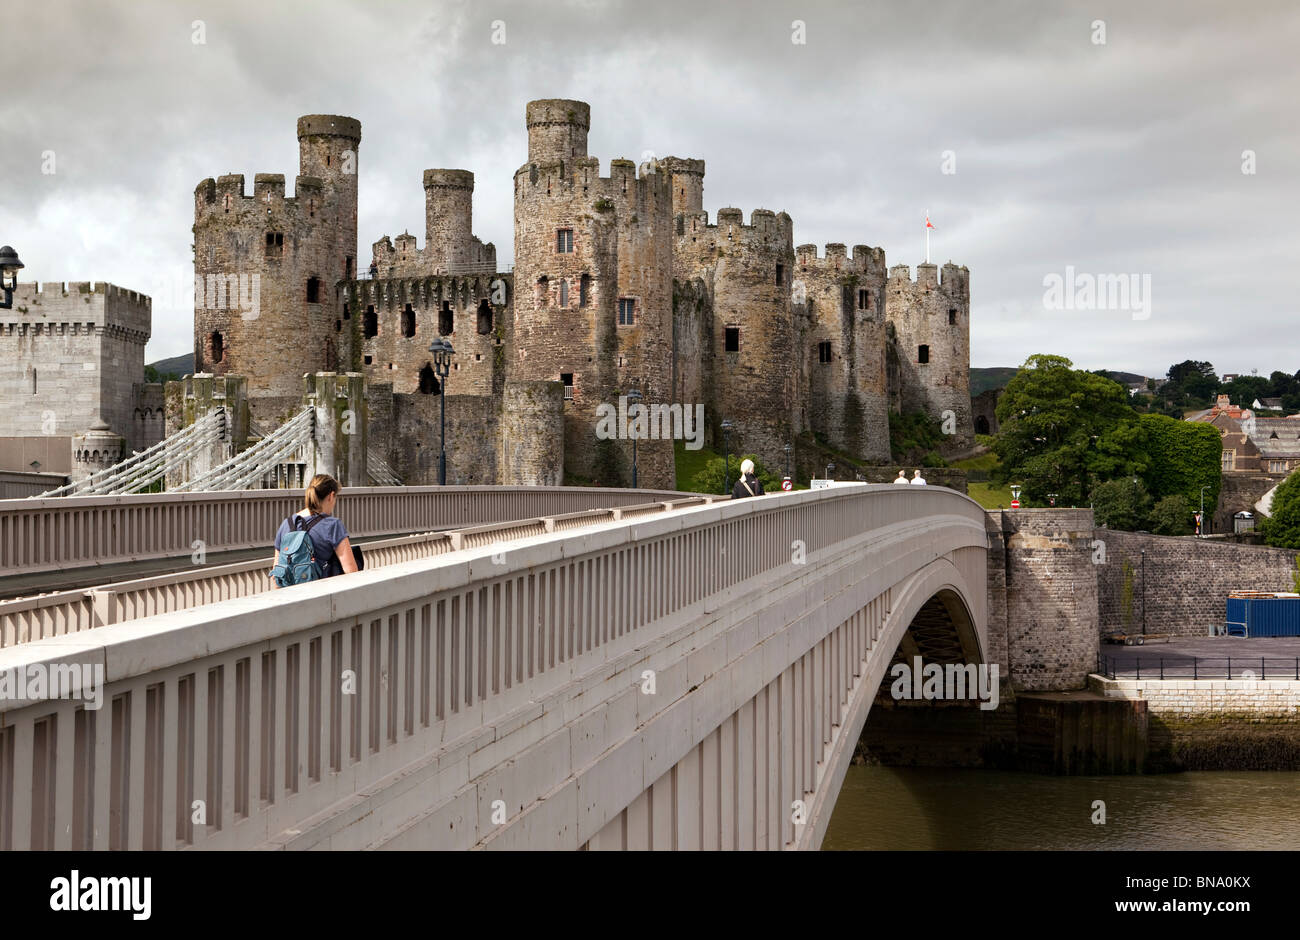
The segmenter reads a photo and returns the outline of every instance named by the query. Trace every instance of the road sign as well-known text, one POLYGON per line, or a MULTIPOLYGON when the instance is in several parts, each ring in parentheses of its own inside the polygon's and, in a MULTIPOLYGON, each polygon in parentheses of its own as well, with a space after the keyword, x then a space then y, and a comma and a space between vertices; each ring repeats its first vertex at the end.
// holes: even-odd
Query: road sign
POLYGON ((1017 499, 1013 499, 1011 502, 1011 508, 1016 509, 1020 508, 1020 501, 1017 499))
POLYGON ((793 488, 792 480, 788 477, 784 477, 782 481, 781 487, 783 491, 791 491, 793 488))

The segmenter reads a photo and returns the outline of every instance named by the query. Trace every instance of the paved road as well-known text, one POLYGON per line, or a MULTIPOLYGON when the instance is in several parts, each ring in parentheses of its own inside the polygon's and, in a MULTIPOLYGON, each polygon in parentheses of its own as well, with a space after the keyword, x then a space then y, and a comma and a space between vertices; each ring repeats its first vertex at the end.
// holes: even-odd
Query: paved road
POLYGON ((1244 671, 1252 672, 1255 678, 1283 678, 1300 679, 1300 637, 1254 638, 1211 637, 1179 637, 1167 642, 1153 642, 1140 646, 1127 646, 1103 643, 1100 650, 1106 672, 1121 677, 1135 677, 1139 671, 1143 677, 1158 677, 1163 663, 1164 678, 1228 678, 1229 658, 1232 678, 1241 678, 1244 671))

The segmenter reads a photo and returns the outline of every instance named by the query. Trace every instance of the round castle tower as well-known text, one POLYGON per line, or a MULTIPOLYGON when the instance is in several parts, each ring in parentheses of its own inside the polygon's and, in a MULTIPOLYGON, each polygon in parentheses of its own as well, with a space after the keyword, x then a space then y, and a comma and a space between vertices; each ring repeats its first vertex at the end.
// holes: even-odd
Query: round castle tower
POLYGON ((707 214, 697 208, 702 196, 703 161, 676 160, 672 177, 673 196, 684 210, 676 218, 674 262, 679 279, 701 279, 707 288, 712 309, 713 402, 705 411, 712 446, 722 448, 721 421, 729 418, 734 426, 726 441, 733 454, 754 452, 769 469, 778 470, 784 465, 784 445, 793 442, 797 408, 794 327, 791 299, 794 264, 792 222, 789 214, 754 209, 746 226, 740 209, 720 208, 715 225, 709 225, 707 214))
POLYGON ((798 356, 803 382, 801 426, 823 435, 833 446, 868 461, 888 462, 890 455, 886 361, 885 302, 886 268, 884 250, 856 244, 850 259, 843 244, 827 244, 824 258, 818 259, 816 245, 800 245, 796 251, 795 283, 792 292, 801 339, 798 356))
POLYGON ((974 445, 969 386, 969 270, 949 262, 942 267, 942 281, 936 264, 918 264, 916 280, 912 282, 907 264, 891 267, 886 288, 886 318, 893 331, 898 374, 890 394, 904 413, 921 411, 943 423, 951 411, 953 433, 945 438, 944 452, 956 452, 974 445))
MULTIPOLYGON (((605 485, 630 485, 632 447, 622 420, 601 423, 602 405, 619 411, 619 397, 637 388, 647 405, 671 403, 672 205, 667 175, 652 168, 639 177, 632 161, 611 160, 609 177, 599 176, 599 161, 586 155, 590 108, 584 102, 554 99, 529 102, 526 109, 529 141, 528 162, 515 173, 515 247, 513 341, 508 367, 510 381, 560 381, 564 383, 564 463, 567 471, 605 485)), ((642 486, 671 487, 675 480, 672 442, 663 438, 638 441, 638 481, 642 486)))
POLYGON ((350 117, 310 114, 299 119, 300 168, 293 197, 286 197, 283 174, 256 174, 252 196, 245 195, 243 174, 204 180, 195 190, 195 372, 247 375, 252 415, 272 427, 300 406, 303 373, 336 370, 351 359, 349 335, 335 328, 341 307, 335 285, 355 275, 357 223, 357 165, 361 123, 350 117))

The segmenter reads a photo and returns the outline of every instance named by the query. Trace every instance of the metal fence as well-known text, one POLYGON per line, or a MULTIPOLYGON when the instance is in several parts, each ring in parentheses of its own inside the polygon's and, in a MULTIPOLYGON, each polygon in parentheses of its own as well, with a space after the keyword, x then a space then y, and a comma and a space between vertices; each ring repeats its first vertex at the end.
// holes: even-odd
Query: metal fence
POLYGON ((1108 679, 1126 678, 1156 680, 1190 679, 1194 680, 1229 679, 1242 680, 1291 679, 1300 680, 1300 657, 1168 657, 1123 657, 1099 653, 1097 673, 1108 679))

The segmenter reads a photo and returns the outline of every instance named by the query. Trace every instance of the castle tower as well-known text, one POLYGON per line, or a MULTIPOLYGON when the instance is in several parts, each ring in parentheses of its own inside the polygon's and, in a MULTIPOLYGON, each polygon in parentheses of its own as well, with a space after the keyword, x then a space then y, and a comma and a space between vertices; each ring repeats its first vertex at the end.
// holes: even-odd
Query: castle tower
POLYGON ((351 333, 343 329, 338 283, 355 275, 357 219, 357 166, 361 124, 352 118, 310 114, 299 119, 300 168, 293 197, 286 196, 283 174, 256 174, 253 195, 246 195, 243 175, 229 175, 203 181, 195 190, 195 372, 247 375, 253 416, 266 425, 277 424, 299 407, 304 373, 335 370, 351 359, 351 333))
MULTIPOLYGON (((515 174, 515 254, 512 352, 509 365, 510 381, 561 381, 564 386, 564 448, 566 472, 607 485, 628 485, 631 481, 631 440, 605 435, 598 422, 601 404, 617 408, 620 395, 635 387, 648 405, 671 403, 672 206, 668 175, 649 168, 640 178, 631 160, 612 160, 608 178, 599 176, 599 161, 586 155, 589 106, 579 101, 545 100, 528 103, 529 160, 515 174)), ((667 488, 674 484, 673 450, 670 440, 638 441, 639 484, 667 488)))
POLYGON ((562 162, 572 164, 587 157, 588 135, 590 124, 590 105, 580 101, 560 99, 543 99, 529 102, 526 107, 526 119, 528 135, 528 163, 543 165, 562 162))
POLYGON ((703 211, 703 180, 705 173, 705 160, 668 157, 658 162, 659 170, 670 175, 673 197, 673 216, 691 213, 699 213, 703 211))
POLYGON ((434 270, 455 270, 467 261, 469 244, 472 238, 472 197, 474 186, 474 177, 472 172, 462 170, 430 169, 424 172, 423 182, 426 200, 426 251, 434 270))
POLYGON ((800 426, 823 436, 833 446, 868 461, 888 462, 890 455, 886 361, 885 298, 886 271, 884 250, 856 244, 850 259, 843 244, 827 244, 824 258, 818 259, 816 245, 801 245, 796 251, 795 283, 792 292, 800 339, 798 359, 802 375, 800 426))
POLYGON ((890 398, 905 413, 922 411, 941 423, 950 415, 955 423, 954 433, 945 439, 944 453, 958 452, 974 445, 969 388, 969 269, 948 263, 943 266, 941 281, 938 266, 928 263, 918 264, 916 280, 912 282, 907 264, 891 267, 886 288, 886 318, 893 332, 897 372, 891 379, 890 398))
MULTIPOLYGON (((784 464, 784 445, 793 442, 797 402, 794 317, 790 300, 794 260, 791 216, 757 208, 746 226, 740 209, 719 209, 716 225, 709 225, 706 212, 685 212, 676 219, 673 268, 678 281, 702 280, 709 297, 713 370, 710 404, 706 404, 706 418, 714 447, 722 447, 721 420, 730 419, 735 427, 726 441, 733 453, 756 453, 768 468, 779 468, 784 464)), ((682 172, 673 174, 674 194, 689 187, 682 186, 682 172)))

